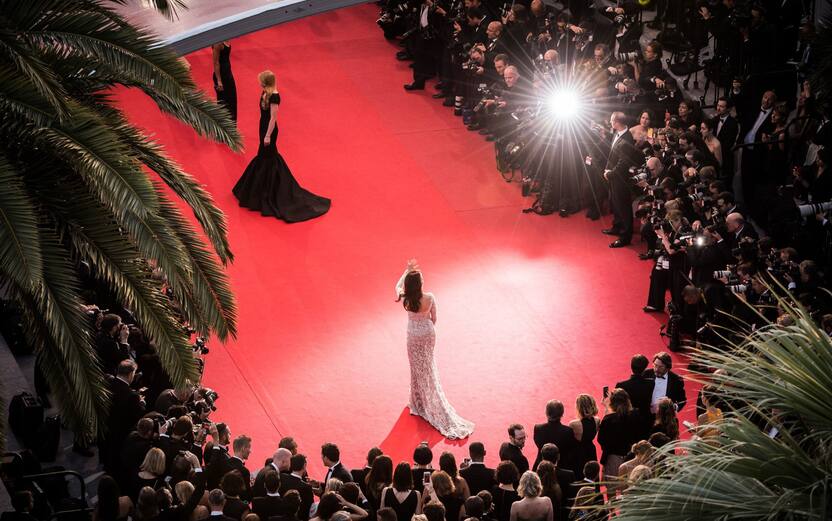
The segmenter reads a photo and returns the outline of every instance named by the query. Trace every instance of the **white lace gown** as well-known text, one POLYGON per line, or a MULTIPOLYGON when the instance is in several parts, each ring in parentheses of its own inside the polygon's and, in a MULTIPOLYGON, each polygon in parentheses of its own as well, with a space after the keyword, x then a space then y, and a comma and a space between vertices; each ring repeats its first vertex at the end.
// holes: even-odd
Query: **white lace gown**
MULTIPOLYGON (((434 358, 436 310, 436 302, 432 294, 424 293, 428 304, 425 309, 421 309, 417 312, 408 311, 407 348, 410 367, 410 413, 422 417, 448 439, 462 439, 467 437, 473 432, 474 423, 460 417, 446 397, 440 383, 438 370, 434 358)), ((406 271, 396 286, 397 294, 401 294, 406 271)))

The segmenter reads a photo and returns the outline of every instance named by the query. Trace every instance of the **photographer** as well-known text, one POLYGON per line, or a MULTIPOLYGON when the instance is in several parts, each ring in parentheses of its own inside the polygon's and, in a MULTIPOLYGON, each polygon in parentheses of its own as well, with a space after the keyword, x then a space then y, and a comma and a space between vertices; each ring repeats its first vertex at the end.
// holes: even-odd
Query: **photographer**
POLYGON ((681 289, 684 285, 684 274, 686 251, 691 233, 690 227, 682 213, 676 210, 669 210, 665 220, 654 227, 661 244, 660 254, 656 258, 653 270, 651 273, 647 304, 643 309, 646 312, 660 312, 665 310, 665 295, 667 291, 671 290, 671 300, 678 305, 681 289))

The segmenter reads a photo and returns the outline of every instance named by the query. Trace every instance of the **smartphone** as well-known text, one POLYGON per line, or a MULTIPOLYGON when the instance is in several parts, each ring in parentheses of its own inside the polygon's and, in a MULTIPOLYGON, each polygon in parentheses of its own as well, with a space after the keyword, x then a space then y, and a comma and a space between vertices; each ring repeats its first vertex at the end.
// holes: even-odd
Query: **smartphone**
POLYGON ((471 459, 470 457, 466 457, 463 459, 463 463, 467 465, 469 465, 471 463, 471 459))
POLYGON ((681 423, 689 430, 693 430, 695 427, 695 425, 691 422, 686 420, 681 423))
POLYGON ((649 138, 653 138, 654 136, 654 129, 652 128, 648 128, 647 133, 647 137, 649 138))
POLYGON ((423 484, 428 485, 426 484, 430 484, 430 480, 432 472, 430 471, 425 471, 423 474, 423 484))
POLYGON ((608 386, 604 386, 602 391, 603 395, 603 398, 607 398, 609 395, 609 388, 608 386))

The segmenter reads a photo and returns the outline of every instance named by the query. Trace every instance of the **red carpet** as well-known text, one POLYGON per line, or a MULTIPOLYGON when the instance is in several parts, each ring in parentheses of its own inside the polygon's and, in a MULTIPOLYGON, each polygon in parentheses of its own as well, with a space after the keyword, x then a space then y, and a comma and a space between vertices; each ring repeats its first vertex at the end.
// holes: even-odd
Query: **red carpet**
MULTIPOLYGON (((661 350, 657 317, 643 314, 650 267, 630 249, 611 250, 600 230, 605 223, 588 221, 580 214, 569 219, 520 214, 529 201, 520 198, 518 185, 504 183, 495 169, 491 144, 463 128, 459 119, 424 92, 406 94, 401 85, 409 80, 410 68, 394 59, 395 46, 385 41, 375 25, 376 6, 366 5, 308 18, 232 41, 232 62, 239 95, 239 124, 246 137, 247 152, 239 156, 197 137, 192 131, 160 114, 140 93, 124 96, 132 119, 153 132, 178 162, 205 184, 229 218, 231 244, 237 259, 229 271, 239 302, 239 338, 225 346, 213 341, 204 382, 221 394, 215 419, 228 421, 234 435, 245 433, 255 438, 251 469, 274 451, 280 436, 293 435, 310 459, 310 473, 320 478, 319 446, 326 441, 338 442, 347 466, 361 466, 368 447, 378 444, 395 459, 408 458, 417 442, 428 439, 436 453, 449 449, 462 457, 466 442, 449 443, 428 425, 407 413, 409 382, 405 339, 406 315, 394 301, 394 285, 409 257, 417 257, 426 275, 426 289, 436 294, 438 303, 437 357, 443 385, 456 410, 477 424, 472 440, 484 441, 493 464, 509 422, 544 422, 544 405, 551 397, 563 400, 571 420, 576 393, 589 392, 599 400, 602 387, 628 377, 630 355, 661 350), (257 73, 267 68, 276 72, 281 96, 278 147, 303 187, 333 199, 332 210, 320 220, 291 225, 239 208, 230 190, 257 148, 257 73)), ((209 48, 187 56, 197 82, 211 92, 211 54, 209 48)), ((526 455, 533 459, 536 449, 527 446, 526 455)), ((692 416, 692 403, 683 416, 692 416)))

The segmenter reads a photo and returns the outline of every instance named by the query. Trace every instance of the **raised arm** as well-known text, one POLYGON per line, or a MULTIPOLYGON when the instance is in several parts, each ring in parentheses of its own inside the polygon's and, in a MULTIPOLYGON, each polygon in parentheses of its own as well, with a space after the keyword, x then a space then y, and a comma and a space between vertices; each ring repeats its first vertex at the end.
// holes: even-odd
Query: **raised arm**
POLYGON ((399 298, 404 292, 404 280, 407 275, 410 271, 409 268, 405 270, 396 284, 395 291, 396 289, 396 297, 399 298))

